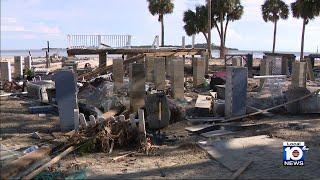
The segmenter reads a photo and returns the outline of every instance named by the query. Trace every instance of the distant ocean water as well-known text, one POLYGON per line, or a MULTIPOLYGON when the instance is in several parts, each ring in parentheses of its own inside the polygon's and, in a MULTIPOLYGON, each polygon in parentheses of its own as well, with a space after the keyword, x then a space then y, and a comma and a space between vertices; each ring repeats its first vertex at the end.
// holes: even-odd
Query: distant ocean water
MULTIPOLYGON (((26 56, 29 54, 29 50, 1 50, 0 53, 1 57, 20 56, 26 56)), ((231 54, 245 54, 252 53, 254 58, 263 58, 263 52, 265 51, 259 51, 241 50, 230 50, 226 53, 231 54)), ((45 50, 37 49, 32 49, 34 50, 30 50, 32 56, 35 57, 45 57, 45 50)), ((50 55, 55 54, 55 53, 61 56, 67 56, 67 52, 66 49, 56 49, 54 50, 50 50, 50 55)), ((220 57, 219 56, 219 50, 213 50, 212 52, 212 56, 216 58, 220 57)), ((283 53, 288 53, 295 54, 298 59, 300 55, 300 52, 280 52, 283 53)), ((304 56, 311 54, 307 52, 303 54, 306 55, 304 56)))

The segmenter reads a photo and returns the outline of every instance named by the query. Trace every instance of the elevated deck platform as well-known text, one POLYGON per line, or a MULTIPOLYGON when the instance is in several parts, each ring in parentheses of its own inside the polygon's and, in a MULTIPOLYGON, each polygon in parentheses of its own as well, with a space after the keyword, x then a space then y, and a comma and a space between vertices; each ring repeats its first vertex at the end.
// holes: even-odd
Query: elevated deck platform
POLYGON ((67 49, 68 56, 79 55, 83 55, 104 54, 117 54, 130 55, 134 55, 143 54, 149 56, 173 56, 194 55, 201 55, 207 49, 197 48, 146 48, 73 48, 71 49, 67 49))

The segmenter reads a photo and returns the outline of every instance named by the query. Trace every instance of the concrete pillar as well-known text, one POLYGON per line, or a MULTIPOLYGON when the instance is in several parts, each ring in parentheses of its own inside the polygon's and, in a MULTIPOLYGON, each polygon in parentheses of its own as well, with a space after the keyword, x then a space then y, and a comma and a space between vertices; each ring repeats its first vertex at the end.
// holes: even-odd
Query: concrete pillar
POLYGON ((171 62, 173 58, 173 56, 169 56, 165 57, 165 69, 166 77, 170 78, 171 76, 172 63, 171 62))
POLYGON ((247 89, 247 80, 248 72, 247 68, 243 67, 233 66, 228 66, 226 70, 227 75, 226 73, 227 80, 226 78, 225 99, 225 117, 228 118, 235 116, 245 115, 246 111, 247 89))
POLYGON ((101 52, 103 53, 99 53, 99 67, 105 67, 107 64, 107 56, 106 52, 101 52))
POLYGON ((77 100, 76 78, 74 73, 73 70, 69 69, 62 69, 56 73, 54 79, 55 79, 56 97, 57 102, 58 106, 59 115, 60 123, 60 127, 62 131, 68 131, 72 130, 76 127, 78 122, 76 122, 74 110, 78 109, 77 100))
POLYGON ((164 90, 165 88, 166 73, 165 66, 165 58, 161 57, 155 59, 154 68, 154 79, 155 85, 158 91, 159 90, 164 90))
POLYGON ((232 60, 232 66, 240 66, 241 68, 242 64, 242 58, 240 57, 233 57, 232 60))
POLYGON ((205 67, 205 62, 203 58, 194 58, 193 67, 193 81, 194 87, 198 86, 204 83, 205 67))
POLYGON ((172 62, 172 73, 171 82, 172 86, 173 96, 175 99, 183 99, 184 97, 184 68, 183 59, 181 58, 174 58, 172 62))
POLYGON ((7 81, 11 82, 12 81, 11 72, 11 63, 9 62, 0 62, 0 74, 1 72, 0 80, 3 81, 7 81))
POLYGON ((253 67, 253 54, 247 54, 246 59, 247 57, 247 63, 248 73, 248 77, 251 77, 249 78, 253 77, 253 71, 252 73, 253 67))
MULTIPOLYGON (((261 61, 260 66, 260 76, 268 75, 272 75, 272 60, 267 58, 265 55, 264 57, 261 61)), ((261 80, 260 78, 260 89, 262 88, 265 81, 266 80, 262 78, 261 80)))
POLYGON ((202 54, 202 58, 204 58, 205 62, 205 74, 208 74, 209 68, 209 56, 208 52, 203 52, 202 54))
POLYGON ((288 61, 288 57, 284 56, 282 56, 281 61, 281 74, 284 75, 289 75, 288 61))
POLYGON ((144 64, 132 63, 129 68, 129 77, 130 85, 129 89, 130 99, 130 107, 131 111, 136 112, 137 110, 145 105, 145 99, 144 101, 145 95, 145 71, 144 64))
POLYGON ((31 69, 32 67, 32 57, 31 56, 28 56, 24 57, 24 68, 27 69, 31 69))
POLYGON ((23 75, 23 65, 22 61, 23 57, 21 56, 14 56, 14 78, 21 78, 23 75))
POLYGON ((299 62, 297 61, 293 63, 293 65, 292 80, 291 84, 293 88, 302 87, 306 88, 306 76, 307 66, 306 62, 299 62))
POLYGON ((118 59, 113 59, 113 76, 114 84, 114 88, 117 89, 121 88, 123 85, 124 70, 123 63, 123 59, 121 58, 116 58, 118 59))
POLYGON ((153 57, 146 57, 145 63, 146 75, 146 81, 149 82, 154 82, 154 66, 155 58, 153 57))

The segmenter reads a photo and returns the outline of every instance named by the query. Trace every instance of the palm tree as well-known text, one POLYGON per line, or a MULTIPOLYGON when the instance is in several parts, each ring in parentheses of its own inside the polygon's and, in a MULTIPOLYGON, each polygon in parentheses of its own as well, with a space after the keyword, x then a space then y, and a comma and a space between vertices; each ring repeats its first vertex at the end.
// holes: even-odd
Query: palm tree
POLYGON ((147 0, 148 4, 149 2, 148 8, 150 12, 153 16, 156 15, 158 15, 158 21, 161 22, 161 46, 164 46, 164 16, 165 14, 169 14, 173 12, 174 6, 174 4, 170 1, 172 0, 147 0))
POLYGON ((229 22, 235 21, 240 19, 243 13, 243 7, 241 4, 240 0, 212 0, 211 7, 212 5, 212 20, 218 32, 220 39, 220 58, 224 58, 225 54, 225 46, 227 30, 229 22), (217 25, 219 21, 220 25, 217 25))
POLYGON ((187 35, 189 36, 201 33, 203 34, 207 42, 208 42, 208 34, 207 36, 208 30, 208 11, 207 7, 202 5, 203 6, 196 6, 196 8, 195 12, 191 10, 190 9, 184 12, 183 20, 185 24, 184 27, 184 29, 187 35))
POLYGON ((277 28, 277 23, 280 18, 282 19, 286 19, 288 18, 289 10, 288 5, 284 2, 281 0, 266 0, 264 4, 263 4, 261 8, 262 12, 262 16, 265 22, 266 22, 270 21, 274 23, 274 27, 273 44, 272 53, 276 52, 275 51, 276 38, 277 28))
POLYGON ((296 2, 291 3, 291 8, 293 15, 293 17, 298 18, 302 18, 303 20, 302 35, 301 40, 301 44, 300 61, 303 61, 304 45, 305 27, 308 23, 311 20, 320 15, 320 5, 319 0, 296 0, 296 2))

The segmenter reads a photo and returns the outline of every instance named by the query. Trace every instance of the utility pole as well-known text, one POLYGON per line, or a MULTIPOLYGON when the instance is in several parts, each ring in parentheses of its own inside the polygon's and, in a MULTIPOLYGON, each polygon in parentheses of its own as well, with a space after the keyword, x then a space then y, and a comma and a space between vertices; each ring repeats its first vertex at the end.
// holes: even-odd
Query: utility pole
POLYGON ((208 54, 210 60, 211 57, 211 0, 207 0, 208 10, 208 54))

